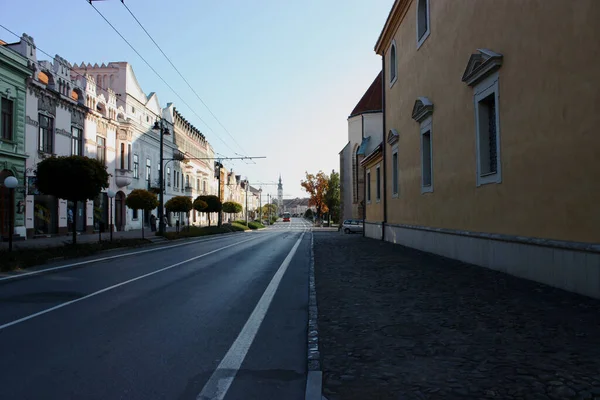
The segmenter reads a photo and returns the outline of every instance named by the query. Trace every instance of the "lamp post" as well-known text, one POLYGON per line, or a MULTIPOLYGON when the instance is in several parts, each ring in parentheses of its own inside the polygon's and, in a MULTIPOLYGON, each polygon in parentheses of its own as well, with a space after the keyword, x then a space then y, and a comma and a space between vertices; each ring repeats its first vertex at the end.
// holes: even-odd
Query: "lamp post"
POLYGON ((249 184, 247 179, 246 178, 245 187, 246 196, 245 207, 245 218, 246 226, 248 226, 248 188, 249 184))
POLYGON ((114 209, 113 200, 117 194, 113 191, 108 189, 107 194, 107 195, 109 199, 109 219, 110 239, 111 243, 113 240, 113 215, 114 209))
POLYGON ((4 182, 4 186, 9 190, 9 250, 7 251, 11 252, 12 250, 14 217, 14 190, 18 184, 18 180, 14 176, 10 176, 5 178, 4 182))
POLYGON ((159 225, 159 235, 163 235, 165 230, 164 219, 164 189, 163 168, 164 154, 163 156, 164 146, 164 135, 170 135, 170 131, 163 124, 164 119, 160 117, 160 124, 158 120, 154 123, 153 130, 158 130, 160 138, 160 148, 159 163, 160 167, 159 176, 159 187, 160 191, 159 196, 159 207, 158 211, 159 225))
POLYGON ((259 221, 262 225, 263 220, 262 217, 262 201, 261 203, 262 197, 262 188, 259 188, 259 221))
MULTIPOLYGON (((217 176, 218 184, 218 197, 220 203, 221 201, 221 168, 223 168, 223 166, 219 161, 215 161, 215 172, 217 176)), ((218 211, 218 227, 222 227, 222 211, 218 211)))

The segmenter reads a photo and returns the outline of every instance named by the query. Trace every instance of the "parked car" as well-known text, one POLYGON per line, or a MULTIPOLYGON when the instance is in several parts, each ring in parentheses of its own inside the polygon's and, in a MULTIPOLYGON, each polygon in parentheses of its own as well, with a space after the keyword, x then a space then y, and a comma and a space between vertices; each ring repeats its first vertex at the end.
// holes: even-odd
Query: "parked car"
POLYGON ((345 234, 363 232, 364 227, 363 220, 352 219, 348 219, 343 222, 341 229, 345 234))

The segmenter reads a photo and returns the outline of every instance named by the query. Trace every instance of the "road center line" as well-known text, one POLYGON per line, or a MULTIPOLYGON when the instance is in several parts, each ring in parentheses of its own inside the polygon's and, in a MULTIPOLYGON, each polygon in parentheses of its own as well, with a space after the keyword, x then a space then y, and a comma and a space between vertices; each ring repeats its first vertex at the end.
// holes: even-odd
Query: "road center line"
POLYGON ((217 240, 234 236, 235 235, 228 234, 221 237, 215 238, 206 238, 190 241, 183 243, 137 251, 94 259, 72 263, 55 267, 48 268, 1 277, 0 278, 0 282, 6 281, 19 278, 55 271, 82 265, 115 259, 135 255, 167 249, 184 246, 197 243, 202 243, 215 241, 217 240))
POLYGON ((234 246, 253 240, 257 239, 257 237, 252 237, 252 238, 225 246, 171 265, 149 273, 128 280, 105 288, 81 297, 38 312, 22 318, 0 325, 0 331, 7 328, 65 307, 109 291, 128 284, 174 268, 186 263, 196 260, 234 246))
POLYGON ((286 257, 273 277, 247 321, 236 339, 205 385, 203 389, 197 397, 197 400, 223 400, 233 381, 253 342, 283 277, 305 234, 304 230, 300 237, 296 242, 286 257))

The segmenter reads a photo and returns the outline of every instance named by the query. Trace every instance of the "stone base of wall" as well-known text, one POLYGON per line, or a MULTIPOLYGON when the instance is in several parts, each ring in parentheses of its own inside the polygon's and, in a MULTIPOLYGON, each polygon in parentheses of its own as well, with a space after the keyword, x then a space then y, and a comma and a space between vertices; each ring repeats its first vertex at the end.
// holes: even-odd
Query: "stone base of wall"
POLYGON ((86 227, 85 232, 89 234, 94 233, 94 227, 93 225, 89 225, 87 226, 86 227))
POLYGON ((364 227, 365 237, 367 237, 380 240, 382 239, 382 223, 380 222, 369 222, 365 221, 364 223, 364 227))
POLYGON ((33 228, 30 228, 26 229, 26 234, 28 239, 32 239, 34 235, 35 231, 33 228))
POLYGON ((69 231, 68 227, 59 227, 58 230, 58 235, 65 235, 69 233, 69 231))
POLYGON ((564 242, 540 239, 437 229, 432 228, 395 225, 385 225, 385 240, 395 243, 492 269, 566 290, 595 298, 600 298, 600 246, 582 243, 564 242))

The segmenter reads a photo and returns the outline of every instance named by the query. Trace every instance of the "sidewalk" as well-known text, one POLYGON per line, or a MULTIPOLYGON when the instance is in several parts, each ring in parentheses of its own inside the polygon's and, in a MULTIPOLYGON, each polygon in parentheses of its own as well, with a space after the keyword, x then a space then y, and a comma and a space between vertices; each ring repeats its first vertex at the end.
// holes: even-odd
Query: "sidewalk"
MULTIPOLYGON (((72 232, 67 235, 63 235, 15 241, 13 243, 13 249, 41 248, 62 246, 62 245, 72 243, 72 232)), ((117 231, 113 232, 113 240, 124 239, 131 239, 142 238, 142 232, 140 228, 136 230, 126 231, 117 231)), ((81 234, 77 236, 77 243, 84 243, 99 242, 99 233, 94 233, 92 234, 81 234)), ((155 232, 152 232, 149 228, 144 230, 144 237, 147 239, 155 238, 155 232)), ((104 232, 101 236, 103 241, 110 240, 110 232, 104 232)), ((8 249, 8 242, 6 241, 0 243, 0 250, 4 250, 8 249)), ((167 232, 175 231, 176 227, 167 227, 167 232)))
POLYGON ((497 272, 357 235, 342 235, 326 232, 314 232, 314 241, 319 340, 324 381, 324 394, 328 400, 383 399, 600 399, 600 301, 580 296, 497 272))

